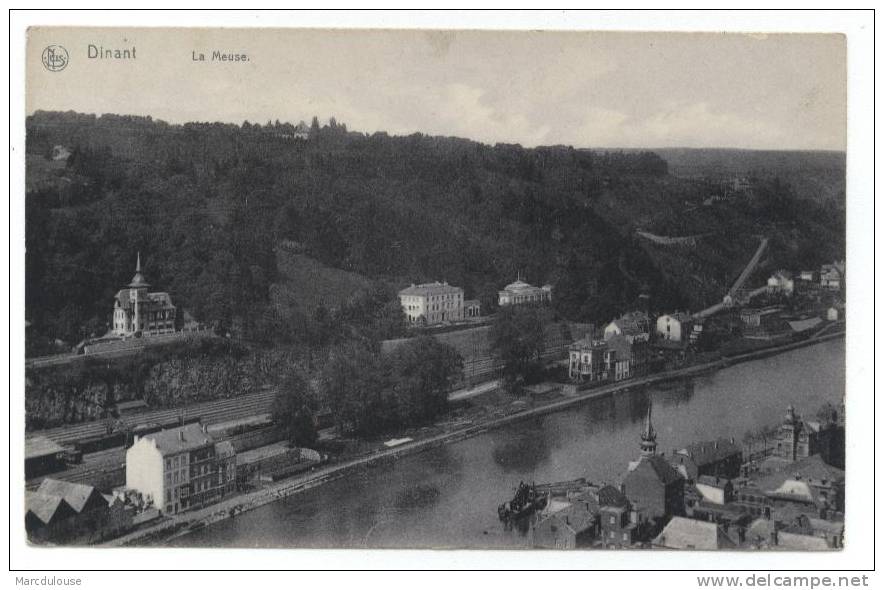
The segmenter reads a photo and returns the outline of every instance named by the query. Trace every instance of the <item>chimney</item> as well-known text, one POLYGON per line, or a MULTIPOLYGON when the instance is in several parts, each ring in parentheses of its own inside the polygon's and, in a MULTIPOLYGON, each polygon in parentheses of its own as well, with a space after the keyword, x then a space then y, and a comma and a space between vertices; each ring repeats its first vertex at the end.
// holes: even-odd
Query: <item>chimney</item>
POLYGON ((133 444, 137 443, 140 439, 140 436, 136 434, 133 438, 133 444))

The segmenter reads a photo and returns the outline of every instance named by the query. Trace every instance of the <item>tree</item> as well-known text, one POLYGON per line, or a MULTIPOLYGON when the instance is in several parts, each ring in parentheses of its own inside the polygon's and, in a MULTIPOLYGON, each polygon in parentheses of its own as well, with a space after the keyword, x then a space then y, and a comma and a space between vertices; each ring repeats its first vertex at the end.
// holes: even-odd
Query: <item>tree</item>
POLYGON ((402 425, 411 425, 433 419, 447 408, 447 397, 449 392, 462 375, 463 361, 461 356, 452 346, 440 342, 431 336, 421 336, 400 346, 386 359, 390 366, 390 374, 393 385, 398 417, 402 425))
POLYGON ((491 348, 496 358, 503 362, 503 375, 507 388, 514 392, 524 382, 531 382, 539 377, 542 367, 542 355, 544 348, 544 325, 541 310, 535 307, 507 306, 499 312, 490 332, 491 348))
POLYGON ((296 446, 310 446, 317 440, 316 422, 315 418, 318 404, 311 385, 303 373, 298 368, 293 368, 288 371, 279 384, 277 393, 274 399, 271 412, 275 423, 283 428, 289 441, 296 446))
POLYGON ((329 405, 339 432, 364 435, 381 431, 387 428, 393 415, 392 408, 387 395, 387 379, 377 351, 363 342, 351 341, 332 348, 327 362, 320 374, 320 381, 324 398, 329 405))

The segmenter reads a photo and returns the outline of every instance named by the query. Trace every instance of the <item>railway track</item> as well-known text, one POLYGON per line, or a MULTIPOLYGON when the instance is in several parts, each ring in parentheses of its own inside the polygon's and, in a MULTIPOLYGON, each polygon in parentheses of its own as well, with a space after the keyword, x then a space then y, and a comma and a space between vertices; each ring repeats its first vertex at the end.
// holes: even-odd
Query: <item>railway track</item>
MULTIPOLYGON (((204 423, 209 424, 227 421, 270 412, 271 406, 276 393, 275 389, 268 388, 255 393, 236 397, 197 403, 181 408, 150 410, 124 415, 120 420, 130 426, 152 422, 167 423, 178 418, 183 410, 186 417, 199 416, 204 423)), ((61 445, 70 444, 82 439, 106 434, 106 423, 102 420, 94 421, 28 432, 27 437, 43 436, 61 445)))

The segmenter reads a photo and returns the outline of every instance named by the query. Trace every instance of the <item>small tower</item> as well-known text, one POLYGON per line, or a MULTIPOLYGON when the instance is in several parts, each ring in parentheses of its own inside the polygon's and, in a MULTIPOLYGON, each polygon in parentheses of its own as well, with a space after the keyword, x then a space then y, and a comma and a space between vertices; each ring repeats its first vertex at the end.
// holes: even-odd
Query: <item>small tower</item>
POLYGON ((651 419, 652 413, 652 403, 649 403, 643 429, 641 436, 641 453, 642 457, 647 457, 656 455, 657 444, 656 441, 656 433, 653 427, 651 419))
POLYGON ((140 302, 146 298, 146 293, 149 286, 144 277, 141 269, 140 250, 137 255, 136 271, 132 280, 128 286, 130 289, 130 297, 134 305, 133 332, 136 332, 142 329, 140 314, 140 302))

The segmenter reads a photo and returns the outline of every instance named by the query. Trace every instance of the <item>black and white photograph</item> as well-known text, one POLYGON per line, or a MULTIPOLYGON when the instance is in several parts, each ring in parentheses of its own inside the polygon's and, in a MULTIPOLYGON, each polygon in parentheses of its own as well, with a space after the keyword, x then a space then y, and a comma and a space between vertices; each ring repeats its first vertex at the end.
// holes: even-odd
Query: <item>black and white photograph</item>
POLYGON ((23 98, 24 162, 22 191, 9 194, 23 209, 23 307, 9 311, 19 325, 23 389, 10 389, 25 411, 10 414, 23 461, 11 464, 11 485, 24 492, 9 518, 22 523, 27 549, 47 555, 73 548, 111 557, 120 549, 176 549, 176 556, 207 549, 511 550, 542 567, 543 557, 569 551, 590 555, 632 550, 675 562, 716 551, 751 555, 842 552, 854 540, 847 511, 871 514, 872 505, 848 504, 847 466, 858 467, 866 417, 850 410, 852 396, 873 396, 873 389, 850 387, 848 317, 873 315, 873 307, 852 305, 859 280, 868 289, 872 268, 848 256, 848 202, 865 197, 848 192, 848 35, 824 31, 696 31, 296 27, 178 27, 166 26, 30 26, 25 33, 23 98))

